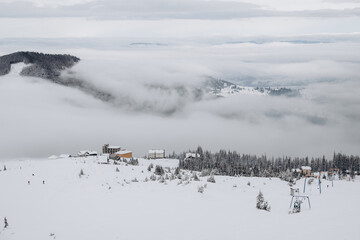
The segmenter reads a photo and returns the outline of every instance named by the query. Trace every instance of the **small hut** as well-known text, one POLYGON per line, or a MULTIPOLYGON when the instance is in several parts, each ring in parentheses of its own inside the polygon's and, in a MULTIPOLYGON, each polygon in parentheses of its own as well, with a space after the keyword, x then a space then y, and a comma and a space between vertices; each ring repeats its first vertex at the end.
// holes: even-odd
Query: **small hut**
POLYGON ((301 173, 305 176, 310 176, 311 174, 311 167, 309 166, 302 166, 301 169, 301 173))

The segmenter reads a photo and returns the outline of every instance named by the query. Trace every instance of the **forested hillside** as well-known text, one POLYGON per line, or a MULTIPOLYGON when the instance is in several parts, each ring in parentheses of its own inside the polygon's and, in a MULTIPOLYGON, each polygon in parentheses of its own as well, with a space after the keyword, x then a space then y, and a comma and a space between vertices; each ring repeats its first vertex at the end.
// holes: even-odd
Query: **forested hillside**
POLYGON ((214 174, 234 176, 236 175, 245 176, 272 177, 279 177, 286 180, 295 177, 300 177, 302 173, 298 173, 293 169, 298 169, 302 166, 310 166, 313 172, 327 171, 331 168, 339 168, 342 174, 349 174, 353 176, 359 173, 360 160, 359 156, 347 155, 339 153, 334 153, 333 159, 326 159, 325 157, 311 158, 306 157, 304 158, 278 157, 278 158, 264 156, 259 156, 247 154, 242 154, 232 151, 220 150, 219 152, 213 153, 209 151, 205 151, 199 146, 195 152, 199 154, 194 158, 185 158, 185 152, 177 156, 181 159, 179 164, 180 168, 197 171, 203 171, 204 174, 214 174))

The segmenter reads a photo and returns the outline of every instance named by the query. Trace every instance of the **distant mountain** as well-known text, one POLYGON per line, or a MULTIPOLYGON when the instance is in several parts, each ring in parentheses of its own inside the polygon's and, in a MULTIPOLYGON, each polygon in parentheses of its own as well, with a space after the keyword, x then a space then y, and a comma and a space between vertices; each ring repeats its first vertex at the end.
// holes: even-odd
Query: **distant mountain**
MULTIPOLYGON (((146 101, 136 98, 136 94, 132 95, 125 94, 121 91, 112 91, 108 88, 103 88, 101 83, 93 83, 80 77, 73 71, 67 71, 67 74, 61 74, 61 72, 74 66, 80 59, 74 56, 68 55, 61 55, 47 54, 32 52, 18 52, 0 57, 0 76, 10 73, 20 74, 22 76, 39 77, 56 84, 78 89, 83 92, 103 101, 117 106, 121 106, 136 111, 145 111, 163 114, 170 115, 176 112, 187 104, 204 100, 205 99, 214 99, 222 97, 231 97, 237 95, 276 96, 286 96, 290 97, 299 95, 299 91, 286 88, 258 88, 241 86, 231 82, 211 77, 205 78, 203 82, 193 85, 180 82, 175 84, 165 82, 161 83, 143 83, 143 86, 135 86, 142 88, 138 90, 148 92, 149 95, 153 94, 156 99, 155 95, 160 96, 171 96, 177 99, 175 103, 165 107, 159 107, 158 101, 149 97, 146 101), (12 69, 11 64, 26 63, 25 67, 21 66, 17 69, 15 65, 12 69)), ((138 89, 131 89, 135 91, 138 89)))
POLYGON ((217 79, 210 77, 204 83, 204 87, 206 91, 211 94, 215 95, 219 97, 226 97, 234 95, 248 95, 281 96, 294 97, 300 95, 299 91, 293 89, 281 87, 282 88, 273 88, 269 87, 265 88, 253 87, 249 87, 241 86, 225 80, 217 79))
POLYGON ((55 54, 47 54, 35 52, 18 52, 7 55, 0 56, 0 76, 8 74, 10 72, 12 64, 23 63, 29 65, 25 67, 19 72, 21 76, 37 77, 49 80, 54 83, 66 86, 78 88, 80 90, 95 97, 104 101, 109 101, 114 98, 108 93, 101 91, 91 84, 81 79, 74 77, 69 76, 65 77, 61 77, 61 72, 72 67, 81 60, 79 58, 71 55, 63 54, 65 55, 55 54))
POLYGON ((38 77, 47 79, 51 80, 55 82, 59 82, 61 80, 59 78, 61 71, 71 67, 81 60, 74 56, 68 55, 50 54, 46 54, 35 52, 18 52, 7 55, 0 56, 0 76, 4 75, 9 73, 11 69, 11 64, 21 63, 30 64, 26 67, 20 72, 20 75, 34 77, 38 77))

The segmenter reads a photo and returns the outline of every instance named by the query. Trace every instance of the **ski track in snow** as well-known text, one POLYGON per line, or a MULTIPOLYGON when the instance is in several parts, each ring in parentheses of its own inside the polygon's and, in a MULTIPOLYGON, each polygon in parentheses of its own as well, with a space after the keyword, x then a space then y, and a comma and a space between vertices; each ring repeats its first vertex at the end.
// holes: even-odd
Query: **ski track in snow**
MULTIPOLYGON (((178 164, 178 160, 153 160, 139 159, 139 166, 103 164, 97 162, 103 158, 90 157, 86 158, 38 159, 2 162, 8 170, 0 172, 0 219, 8 218, 9 228, 0 228, 0 240, 47 239, 85 239, 89 240, 108 239, 215 239, 299 239, 320 237, 326 239, 354 239, 357 234, 357 217, 360 209, 357 204, 360 194, 360 182, 335 181, 333 188, 328 180, 323 180, 321 196, 315 180, 312 185, 306 185, 306 195, 310 196, 312 209, 308 209, 306 202, 302 206, 302 212, 298 214, 288 214, 290 201, 289 188, 287 183, 278 179, 241 177, 215 176, 216 183, 206 183, 206 177, 200 177, 200 181, 180 184, 178 179, 161 183, 157 181, 144 182, 145 177, 150 177, 152 173, 147 170, 149 164, 160 165, 174 169, 178 164), (256 197, 260 189, 271 206, 271 213, 255 209, 256 197), (198 186, 208 185, 203 194, 197 191, 198 186), (82 168, 85 174, 80 179, 79 174, 82 168), (135 178, 140 182, 131 182, 135 178)), ((304 180, 296 182, 302 194, 304 180)))

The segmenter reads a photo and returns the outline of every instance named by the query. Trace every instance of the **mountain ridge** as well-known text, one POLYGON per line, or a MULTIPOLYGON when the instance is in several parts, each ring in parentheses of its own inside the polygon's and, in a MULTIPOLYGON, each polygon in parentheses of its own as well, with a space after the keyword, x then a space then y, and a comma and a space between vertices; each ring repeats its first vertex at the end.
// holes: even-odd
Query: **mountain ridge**
POLYGON ((21 71, 20 75, 24 76, 37 77, 48 79, 58 83, 61 71, 70 68, 80 61, 80 58, 71 55, 65 54, 47 54, 36 52, 32 52, 21 51, 5 55, 0 57, 0 76, 8 74, 10 72, 12 64, 20 63, 31 64, 27 66, 21 71))
POLYGON ((247 86, 243 86, 227 81, 209 76, 204 77, 201 82, 194 84, 187 84, 183 81, 176 84, 169 82, 156 83, 152 82, 145 82, 140 86, 141 90, 160 97, 165 102, 167 98, 162 96, 172 96, 176 95, 176 101, 173 105, 164 107, 158 105, 158 101, 150 97, 143 99, 138 99, 121 91, 114 91, 104 88, 100 82, 93 82, 83 78, 75 72, 68 71, 68 74, 60 74, 64 71, 70 68, 80 61, 80 58, 70 55, 48 54, 32 52, 18 52, 0 57, 0 76, 8 74, 12 69, 11 65, 22 63, 28 64, 24 67, 17 69, 16 74, 27 77, 36 77, 41 78, 56 84, 77 89, 95 98, 113 105, 123 107, 137 111, 153 112, 164 115, 171 115, 180 110, 190 102, 197 102, 208 99, 214 99, 239 95, 268 96, 282 96, 289 97, 300 96, 299 91, 287 88, 259 88, 247 86))

